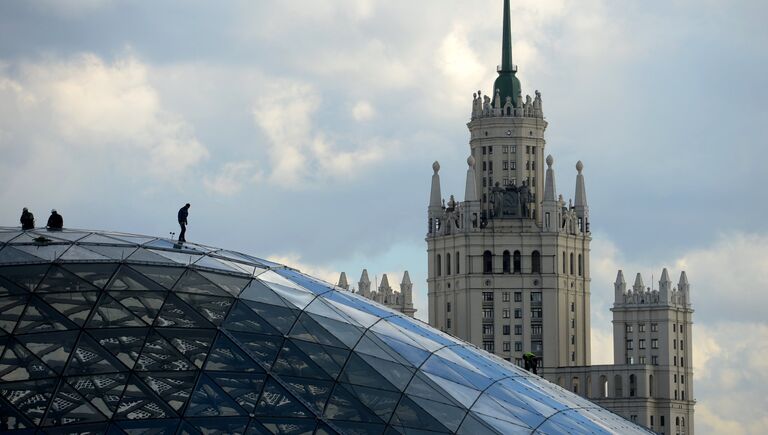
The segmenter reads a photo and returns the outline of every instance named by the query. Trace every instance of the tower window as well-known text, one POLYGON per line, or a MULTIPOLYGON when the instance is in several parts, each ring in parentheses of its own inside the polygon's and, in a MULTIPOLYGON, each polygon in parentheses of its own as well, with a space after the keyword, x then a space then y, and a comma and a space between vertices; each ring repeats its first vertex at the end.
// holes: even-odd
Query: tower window
POLYGON ((567 270, 566 263, 566 254, 567 253, 563 252, 562 257, 562 273, 565 274, 567 270))
POLYGON ((441 276, 442 272, 442 258, 440 254, 439 253, 436 257, 436 276, 441 276))
POLYGON ((451 304, 452 303, 448 302, 446 304, 446 312, 450 313, 451 311, 451 304))
POLYGON ((493 146, 488 146, 488 154, 493 154, 493 146))
POLYGON ((570 274, 573 274, 574 272, 574 257, 573 253, 570 253, 570 274))
POLYGON ((447 253, 446 256, 446 275, 450 276, 451 274, 451 257, 450 253, 447 253))
MULTIPOLYGON (((487 151, 485 146, 483 147, 482 148, 482 154, 485 155, 487 154, 487 151)), ((487 133, 486 131, 486 135, 487 137, 487 133)))
POLYGON ((485 274, 489 274, 493 273, 492 255, 491 252, 486 250, 483 255, 483 273, 485 274))
POLYGON ((513 257, 513 272, 516 273, 521 273, 521 255, 520 251, 515 250, 513 257))
POLYGON ((460 274, 460 258, 458 250, 455 254, 455 272, 456 274, 460 274))
POLYGON ((510 253, 507 249, 503 253, 503 273, 509 273, 511 272, 510 267, 510 253))
POLYGON ((541 273, 541 257, 539 251, 538 252, 537 250, 532 252, 532 257, 531 255, 532 263, 532 273, 541 273))
MULTIPOLYGON (((510 169, 512 170, 516 170, 516 162, 512 161, 514 162, 510 162, 510 169)), ((514 181, 513 182, 514 184, 514 181)))

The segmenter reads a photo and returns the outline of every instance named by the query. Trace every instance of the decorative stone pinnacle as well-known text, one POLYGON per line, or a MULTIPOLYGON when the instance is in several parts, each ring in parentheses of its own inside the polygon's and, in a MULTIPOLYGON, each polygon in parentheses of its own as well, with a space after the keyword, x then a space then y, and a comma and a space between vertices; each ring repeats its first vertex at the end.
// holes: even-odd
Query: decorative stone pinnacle
POLYGON ((470 168, 474 168, 476 162, 474 157, 470 155, 467 159, 467 163, 470 168))
POLYGON ((552 156, 553 155, 548 155, 546 159, 546 162, 548 166, 548 168, 551 168, 553 164, 554 160, 552 156))
POLYGON ((438 161, 435 161, 432 166, 434 173, 436 174, 438 173, 440 169, 440 165, 438 161))
POLYGON ((576 164, 576 168, 579 174, 581 174, 582 171, 584 166, 582 162, 579 160, 576 164))

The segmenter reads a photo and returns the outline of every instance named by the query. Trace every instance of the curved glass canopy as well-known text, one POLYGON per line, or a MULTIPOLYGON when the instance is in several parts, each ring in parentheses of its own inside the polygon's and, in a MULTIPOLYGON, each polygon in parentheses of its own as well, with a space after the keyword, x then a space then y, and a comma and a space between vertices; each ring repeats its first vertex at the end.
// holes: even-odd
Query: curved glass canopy
POLYGON ((0 432, 39 434, 100 433, 115 434, 412 434, 620 433, 625 434, 650 432, 578 396, 423 323, 293 269, 246 254, 189 243, 180 244, 166 239, 114 232, 22 230, 0 227, 0 432))

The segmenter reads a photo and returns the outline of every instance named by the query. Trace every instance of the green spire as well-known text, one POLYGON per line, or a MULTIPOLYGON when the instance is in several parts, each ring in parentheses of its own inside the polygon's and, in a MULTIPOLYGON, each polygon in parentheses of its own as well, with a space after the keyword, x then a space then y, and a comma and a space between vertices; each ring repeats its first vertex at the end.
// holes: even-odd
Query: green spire
POLYGON ((495 95, 497 88, 500 92, 502 106, 505 102, 507 96, 511 97, 513 105, 517 105, 517 101, 518 97, 521 93, 521 88, 519 80, 515 77, 516 69, 512 61, 511 27, 510 8, 510 0, 504 0, 503 29, 502 52, 502 61, 498 71, 499 77, 495 80, 492 95, 495 95))

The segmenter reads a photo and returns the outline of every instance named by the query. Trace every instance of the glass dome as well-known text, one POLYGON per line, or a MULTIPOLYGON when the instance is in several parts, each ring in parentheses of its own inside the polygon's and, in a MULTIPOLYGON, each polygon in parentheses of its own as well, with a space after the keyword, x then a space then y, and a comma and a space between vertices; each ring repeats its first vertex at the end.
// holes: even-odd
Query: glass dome
POLYGON ((590 402, 479 349, 378 304, 290 268, 246 254, 189 243, 180 244, 166 239, 114 232, 22 230, 0 227, 0 429, 3 433, 92 434, 384 434, 651 433, 590 402))

